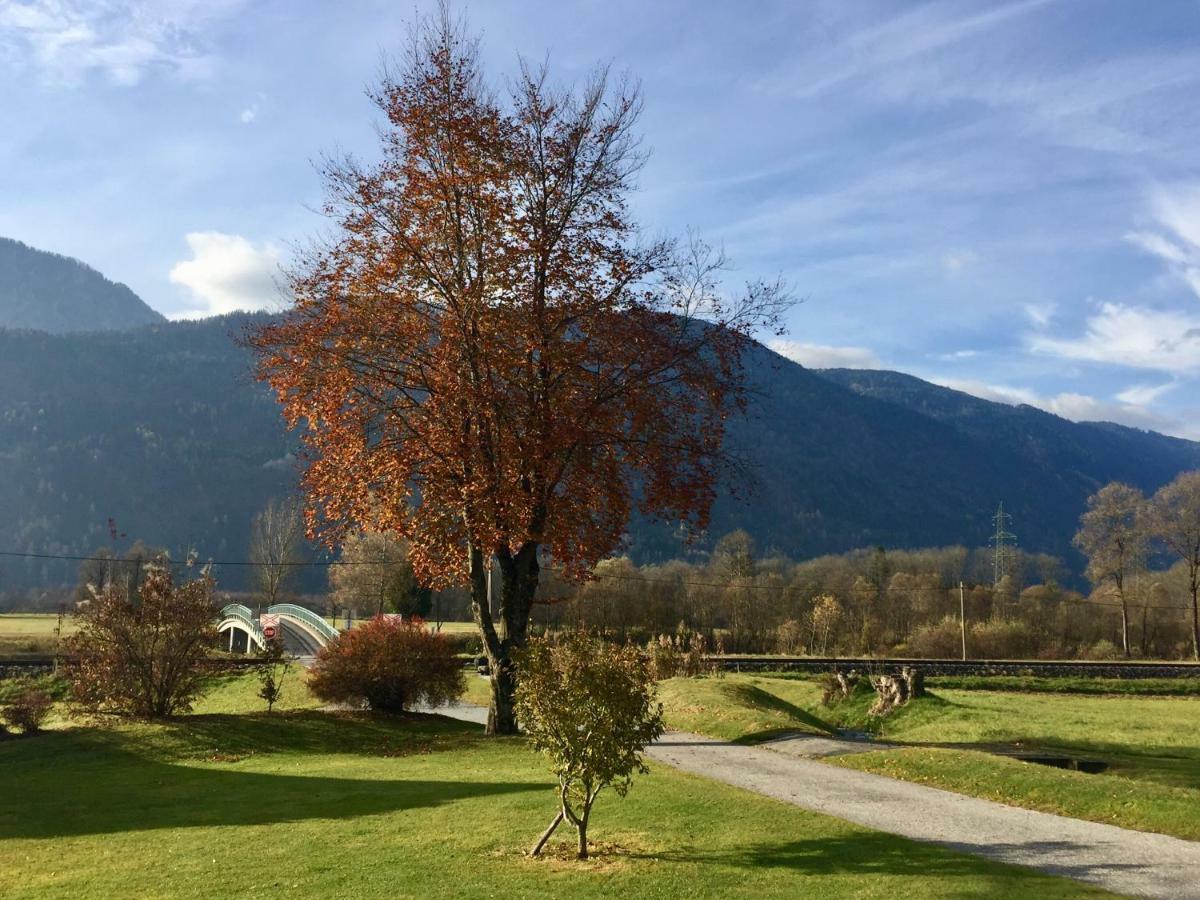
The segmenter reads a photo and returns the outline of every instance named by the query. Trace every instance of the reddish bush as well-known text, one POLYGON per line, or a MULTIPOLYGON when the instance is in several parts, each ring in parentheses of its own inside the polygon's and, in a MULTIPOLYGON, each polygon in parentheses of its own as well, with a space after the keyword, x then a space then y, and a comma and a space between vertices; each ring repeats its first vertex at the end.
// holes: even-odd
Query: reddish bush
POLYGON ((2 715, 4 721, 8 726, 21 729, 25 734, 34 734, 39 731, 52 706, 52 697, 46 692, 32 685, 25 688, 5 705, 2 715))
POLYGON ((423 621, 415 617, 402 621, 379 616, 337 637, 322 649, 309 675, 309 687, 316 696, 329 702, 366 703, 374 710, 401 712, 417 703, 439 705, 457 698, 465 688, 462 664, 444 636, 430 633, 423 621))
POLYGON ((204 686, 206 675, 203 664, 216 637, 212 580, 207 576, 176 586, 166 564, 150 564, 132 596, 115 583, 78 608, 79 632, 67 641, 68 652, 75 657, 69 672, 75 699, 87 709, 141 717, 161 718, 187 711, 204 686))

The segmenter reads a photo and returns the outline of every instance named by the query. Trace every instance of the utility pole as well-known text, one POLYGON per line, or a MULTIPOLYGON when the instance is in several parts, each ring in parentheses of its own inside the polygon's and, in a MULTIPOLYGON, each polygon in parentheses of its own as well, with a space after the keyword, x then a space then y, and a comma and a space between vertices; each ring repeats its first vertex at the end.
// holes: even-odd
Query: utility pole
POLYGON ((960 602, 960 619, 962 658, 965 662, 967 658, 966 630, 965 619, 965 603, 963 582, 961 580, 959 584, 960 602))

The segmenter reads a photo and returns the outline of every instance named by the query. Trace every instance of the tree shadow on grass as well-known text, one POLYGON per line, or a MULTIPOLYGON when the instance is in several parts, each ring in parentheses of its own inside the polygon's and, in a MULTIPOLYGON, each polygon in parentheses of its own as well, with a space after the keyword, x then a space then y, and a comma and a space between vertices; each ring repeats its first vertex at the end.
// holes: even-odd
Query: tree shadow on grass
MULTIPOLYGON (((184 758, 226 764, 256 755, 290 750, 308 754, 348 752, 368 756, 421 756, 478 745, 480 739, 437 717, 416 717, 399 729, 395 721, 306 713, 284 716, 196 716, 165 726, 107 730, 78 729, 22 743, 43 752, 0 761, 0 838, 50 838, 165 828, 276 824, 323 818, 340 819, 437 806, 464 799, 550 789, 547 783, 306 776, 247 771, 243 769, 179 764, 184 758)), ((404 774, 403 760, 396 760, 395 775, 404 774)))
MULTIPOLYGON (((715 852, 687 851, 630 855, 671 863, 705 863, 758 870, 781 869, 804 875, 908 876, 930 882, 945 878, 963 878, 954 895, 962 897, 1049 896, 1044 889, 1055 884, 1031 869, 1015 868, 966 854, 1018 850, 1029 856, 1028 863, 1035 864, 1038 856, 1054 857, 1073 846, 1068 842, 1049 842, 980 847, 962 843, 962 852, 881 833, 865 833, 852 836, 817 838, 774 843, 758 843, 715 852), (1029 883, 1030 879, 1043 882, 1036 889, 1029 883)), ((1100 877, 1107 871, 1136 868, 1141 864, 1116 862, 1098 866, 1058 866, 1055 874, 1081 879, 1100 877)), ((1076 888, 1062 881, 1063 893, 1075 892, 1076 888)))
POLYGON ((461 748, 478 744, 480 737, 479 727, 441 716, 420 714, 390 715, 365 712, 336 712, 302 710, 276 713, 191 715, 168 722, 152 733, 153 750, 158 754, 184 758, 209 757, 215 753, 236 756, 252 753, 298 752, 305 753, 347 753, 371 756, 402 755, 407 749, 418 749, 423 752, 461 748))
MULTIPOLYGON (((806 710, 754 685, 744 684, 731 684, 725 687, 731 697, 746 705, 759 709, 781 713, 794 720, 796 724, 829 735, 836 734, 836 727, 806 710)), ((752 743, 767 739, 771 736, 778 736, 779 732, 793 729, 772 729, 743 736, 737 739, 736 743, 752 743)))

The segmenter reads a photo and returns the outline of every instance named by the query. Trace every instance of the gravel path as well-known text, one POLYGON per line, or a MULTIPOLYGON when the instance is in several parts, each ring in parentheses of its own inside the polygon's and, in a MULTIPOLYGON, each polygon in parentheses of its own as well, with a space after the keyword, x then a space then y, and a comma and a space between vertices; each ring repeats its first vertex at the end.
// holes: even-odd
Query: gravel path
POLYGON ((1200 898, 1200 843, 1021 809, 884 777, 840 768, 786 752, 734 744, 687 733, 671 732, 646 752, 649 757, 687 771, 864 826, 995 860, 1088 882, 1119 893, 1156 898, 1200 898))
MULTIPOLYGON (((670 732, 646 752, 650 758, 690 773, 706 777, 856 824, 1001 862, 1087 882, 1117 893, 1168 900, 1200 900, 1200 843, 1017 808, 881 776, 830 766, 806 756, 855 751, 860 747, 819 746, 807 737, 778 740, 758 747, 739 745, 688 733, 670 732)), ((437 708, 438 713, 481 724, 486 722, 487 710, 469 703, 437 708)))

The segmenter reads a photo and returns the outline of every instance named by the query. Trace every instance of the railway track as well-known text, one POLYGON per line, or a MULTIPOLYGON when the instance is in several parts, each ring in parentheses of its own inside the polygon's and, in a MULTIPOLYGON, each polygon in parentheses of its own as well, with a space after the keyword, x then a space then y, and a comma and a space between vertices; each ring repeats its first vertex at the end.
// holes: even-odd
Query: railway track
MULTIPOLYGON (((724 671, 745 672, 787 671, 818 674, 837 671, 846 672, 893 674, 906 667, 916 669, 928 676, 966 675, 989 676, 1085 677, 1124 679, 1161 678, 1200 678, 1200 662, 1175 662, 977 660, 840 657, 805 657, 721 655, 708 657, 713 664, 724 671)), ((53 657, 28 656, 0 659, 0 678, 53 669, 53 657)), ((256 658, 223 658, 210 661, 214 668, 237 668, 257 665, 256 658)), ((474 666, 476 658, 463 656, 464 665, 474 666)))
POLYGON ((951 675, 1066 677, 1083 677, 1129 679, 1154 678, 1200 678, 1200 663, 1177 662, 980 660, 828 657, 780 657, 728 655, 709 657, 724 671, 786 671, 820 673, 833 671, 890 674, 907 667, 916 669, 928 676, 951 675))

